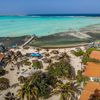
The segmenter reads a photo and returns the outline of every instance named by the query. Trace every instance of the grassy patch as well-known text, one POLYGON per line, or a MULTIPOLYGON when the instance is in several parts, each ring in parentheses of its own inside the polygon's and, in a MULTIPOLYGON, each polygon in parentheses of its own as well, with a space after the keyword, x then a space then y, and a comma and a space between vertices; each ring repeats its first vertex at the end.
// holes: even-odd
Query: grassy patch
POLYGON ((41 61, 34 61, 32 67, 35 69, 39 69, 43 68, 43 65, 41 61))

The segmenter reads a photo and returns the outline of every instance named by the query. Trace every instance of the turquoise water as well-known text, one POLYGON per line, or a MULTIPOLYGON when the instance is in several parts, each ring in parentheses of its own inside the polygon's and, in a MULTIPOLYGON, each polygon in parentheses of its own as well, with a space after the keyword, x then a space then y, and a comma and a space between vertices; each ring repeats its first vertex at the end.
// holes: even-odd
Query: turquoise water
POLYGON ((0 37, 7 36, 14 36, 31 35, 36 34, 38 36, 42 36, 51 34, 59 32, 64 32, 70 30, 68 29, 79 30, 81 28, 83 28, 89 25, 100 24, 100 17, 67 17, 69 16, 65 17, 40 17, 24 16, 1 16, 0 19, 0 37))

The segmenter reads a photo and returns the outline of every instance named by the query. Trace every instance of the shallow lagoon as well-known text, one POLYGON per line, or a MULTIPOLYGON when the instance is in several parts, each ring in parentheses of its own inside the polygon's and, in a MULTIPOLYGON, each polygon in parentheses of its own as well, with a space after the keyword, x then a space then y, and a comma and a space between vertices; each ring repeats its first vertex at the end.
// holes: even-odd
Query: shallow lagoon
POLYGON ((75 16, 76 17, 68 16, 70 17, 66 16, 62 16, 56 17, 58 16, 50 17, 42 17, 36 16, 38 17, 26 16, 1 16, 0 19, 0 37, 15 36, 31 35, 36 34, 38 36, 43 36, 52 34, 60 32, 64 32, 66 31, 73 30, 77 31, 81 29, 79 28, 83 28, 89 26, 89 25, 100 24, 100 17, 81 17, 83 16, 79 17, 75 16))

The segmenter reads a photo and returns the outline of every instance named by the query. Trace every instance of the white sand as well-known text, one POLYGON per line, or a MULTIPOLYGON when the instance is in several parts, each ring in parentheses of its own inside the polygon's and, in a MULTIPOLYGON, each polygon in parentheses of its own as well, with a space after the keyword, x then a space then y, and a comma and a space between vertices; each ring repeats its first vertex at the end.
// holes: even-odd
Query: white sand
MULTIPOLYGON (((70 57, 71 62, 70 62, 74 69, 75 69, 75 73, 77 73, 78 70, 81 70, 81 61, 80 57, 77 57, 70 53, 72 52, 69 51, 73 50, 77 50, 74 48, 63 48, 59 49, 49 49, 49 51, 44 50, 46 49, 42 49, 38 52, 42 54, 47 52, 48 53, 51 55, 47 58, 53 57, 51 56, 55 56, 55 54, 53 54, 49 53, 53 50, 58 50, 60 54, 61 53, 66 52, 70 57)), ((10 86, 16 83, 18 83, 18 78, 21 74, 22 76, 22 69, 28 70, 23 74, 27 76, 28 74, 33 72, 36 70, 33 70, 32 66, 27 66, 21 67, 19 71, 18 70, 16 66, 14 66, 14 69, 16 69, 12 71, 10 70, 11 66, 12 65, 7 65, 5 69, 10 72, 4 76, 4 77, 9 79, 10 83, 10 86), (20 74, 17 74, 18 71, 20 74), (28 68, 31 67, 31 69, 28 68)), ((24 56, 26 53, 30 53, 37 52, 37 50, 32 47, 30 47, 30 48, 26 50, 26 49, 21 48, 19 49, 15 49, 14 52, 19 51, 21 51, 24 56)), ((19 88, 18 86, 17 88, 13 89, 15 88, 10 89, 0 92, 0 94, 3 94, 1 95, 0 96, 0 100, 5 100, 3 99, 5 92, 6 94, 9 90, 10 91, 16 94, 16 92, 19 88)), ((50 64, 46 63, 45 63, 41 60, 43 59, 38 59, 43 62, 43 66, 44 66, 42 70, 43 71, 47 71, 44 69, 47 69, 47 66, 50 64)), ((54 96, 48 99, 49 100, 59 100, 59 96, 54 96)), ((30 58, 30 62, 31 61, 36 58, 30 58)), ((54 62, 56 62, 56 60, 54 59, 51 60, 54 62)), ((84 50, 84 47, 80 47, 80 48, 84 50)), ((44 54, 43 57, 45 57, 44 54)))

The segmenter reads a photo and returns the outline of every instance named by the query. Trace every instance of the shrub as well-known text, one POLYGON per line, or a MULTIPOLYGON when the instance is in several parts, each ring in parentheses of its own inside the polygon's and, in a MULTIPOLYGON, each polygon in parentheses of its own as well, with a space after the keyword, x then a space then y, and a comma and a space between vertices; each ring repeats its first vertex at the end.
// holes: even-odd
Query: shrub
POLYGON ((89 61, 89 56, 88 55, 84 55, 82 59, 82 63, 85 64, 89 61))
POLYGON ((90 58, 89 61, 91 62, 100 63, 100 60, 98 60, 94 58, 90 58))
POLYGON ((0 90, 4 90, 8 88, 9 88, 9 80, 6 78, 0 78, 0 90))
POLYGON ((94 59, 93 59, 89 57, 92 51, 96 50, 96 48, 90 48, 86 50, 86 53, 84 53, 82 61, 84 65, 85 64, 90 61, 91 63, 91 61, 96 62, 100 62, 98 60, 94 59))
POLYGON ((41 61, 34 61, 32 67, 36 69, 40 69, 43 68, 43 65, 41 61))
POLYGON ((96 50, 96 48, 90 48, 86 50, 86 54, 90 55, 92 51, 96 50))
POLYGON ((21 76, 19 77, 18 78, 18 82, 19 80, 21 84, 22 83, 26 82, 27 78, 23 77, 25 76, 21 76))
POLYGON ((31 62, 27 60, 25 60, 23 61, 24 65, 29 66, 31 65, 31 62))
POLYGON ((89 56, 88 55, 84 55, 82 60, 83 64, 86 64, 88 62, 100 63, 100 60, 98 60, 94 58, 89 58, 89 56))
POLYGON ((6 71, 2 68, 0 68, 0 76, 2 76, 6 74, 6 71))
POLYGON ((77 79, 77 83, 81 84, 82 82, 83 84, 84 86, 89 80, 89 78, 83 75, 82 76, 82 71, 78 70, 76 78, 77 79))
POLYGON ((81 50, 75 51, 73 51, 73 54, 78 57, 79 56, 80 56, 84 55, 84 51, 80 49, 81 50))

